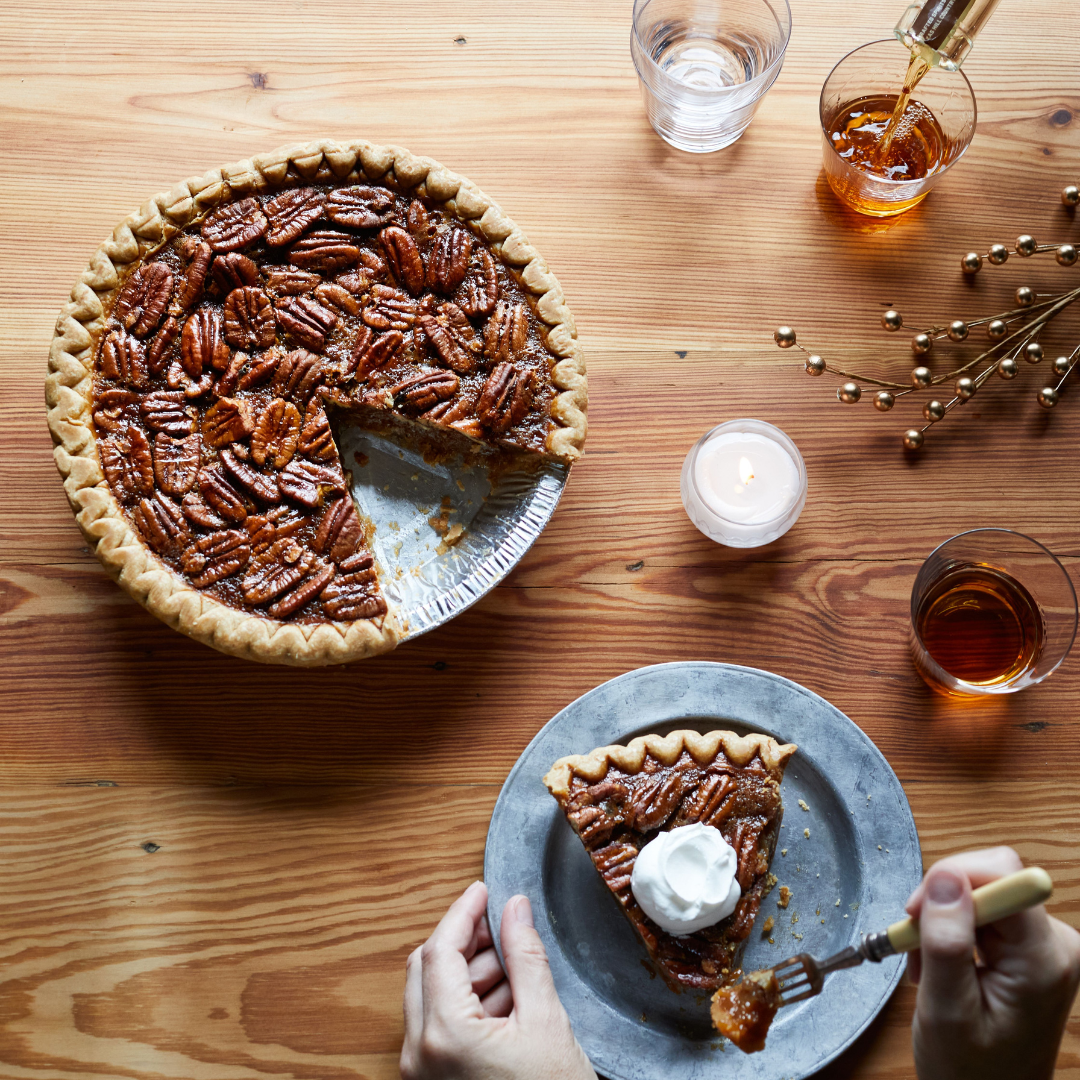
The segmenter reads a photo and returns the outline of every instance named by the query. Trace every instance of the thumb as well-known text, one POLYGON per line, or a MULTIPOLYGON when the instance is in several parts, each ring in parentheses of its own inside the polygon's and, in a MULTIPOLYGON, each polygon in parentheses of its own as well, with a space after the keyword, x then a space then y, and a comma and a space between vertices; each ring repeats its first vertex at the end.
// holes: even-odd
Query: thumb
POLYGON ((931 869, 927 876, 919 923, 921 939, 921 970, 918 1001, 920 1013, 930 1009, 938 1021, 961 1021, 978 1015, 981 1010, 981 993, 974 963, 975 919, 970 884, 966 876, 945 867, 931 869))
POLYGON ((527 898, 519 895, 511 898, 504 908, 501 926, 501 940, 505 965, 514 1005, 514 1012, 519 1022, 526 1024, 534 1022, 546 1023, 563 1010, 555 989, 544 946, 534 927, 531 906, 527 898))

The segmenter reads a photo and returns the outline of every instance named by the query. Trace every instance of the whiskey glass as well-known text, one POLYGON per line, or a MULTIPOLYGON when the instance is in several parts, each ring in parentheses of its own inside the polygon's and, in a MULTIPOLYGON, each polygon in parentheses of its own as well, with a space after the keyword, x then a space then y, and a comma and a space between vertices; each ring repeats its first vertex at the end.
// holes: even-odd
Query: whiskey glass
POLYGON ((905 80, 911 56, 894 38, 872 42, 855 49, 837 63, 823 85, 818 109, 822 132, 824 170, 829 185, 841 201, 856 212, 873 217, 887 217, 900 214, 920 203, 965 153, 973 137, 978 116, 973 89, 964 73, 932 68, 913 89, 912 101, 921 102, 932 114, 941 130, 942 144, 939 155, 925 176, 915 179, 903 178, 891 179, 869 173, 850 164, 836 149, 838 126, 855 103, 898 96, 905 80))
POLYGON ((631 53, 640 82, 647 118, 657 134, 674 148, 696 153, 714 152, 737 141, 749 125, 762 98, 780 73, 791 30, 791 14, 788 0, 635 0, 631 33, 631 53))
POLYGON ((1013 693, 1043 681, 1059 667, 1069 653, 1077 632, 1077 596, 1067 571, 1050 551, 1033 539, 1008 529, 978 529, 956 535, 934 550, 918 572, 911 594, 911 650, 915 668, 932 689, 947 696, 968 697, 1013 693))

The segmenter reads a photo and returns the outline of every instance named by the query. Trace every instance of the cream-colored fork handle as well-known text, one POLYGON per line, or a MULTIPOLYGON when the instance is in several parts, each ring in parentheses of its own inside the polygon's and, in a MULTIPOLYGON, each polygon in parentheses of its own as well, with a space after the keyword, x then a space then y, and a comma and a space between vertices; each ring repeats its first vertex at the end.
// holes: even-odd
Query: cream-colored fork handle
MULTIPOLYGON (((1052 880, 1046 871, 1037 867, 1031 867, 992 882, 973 891, 976 925, 980 926, 994 922, 1042 903, 1051 896, 1053 888, 1052 880)), ((913 951, 921 945, 918 922, 909 917, 890 926, 886 932, 890 943, 898 953, 913 951)))

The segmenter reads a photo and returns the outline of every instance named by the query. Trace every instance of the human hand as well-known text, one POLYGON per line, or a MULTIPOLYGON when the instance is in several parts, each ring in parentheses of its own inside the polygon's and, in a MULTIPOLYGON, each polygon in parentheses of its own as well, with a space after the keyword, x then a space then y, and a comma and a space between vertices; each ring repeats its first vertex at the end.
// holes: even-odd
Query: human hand
POLYGON ((568 1017, 556 993, 543 945, 534 928, 530 903, 523 895, 510 898, 503 911, 501 939, 507 970, 505 978, 495 950, 485 914, 488 893, 483 883, 476 882, 452 905, 427 942, 408 957, 404 1003, 405 1037, 399 1066, 403 1080, 598 1080, 574 1035, 568 1017))
POLYGON ((912 1037, 919 1080, 1049 1080, 1053 1075, 1060 1041, 1080 979, 1080 934, 1039 906, 975 930, 972 889, 1024 868, 1014 850, 1001 847, 958 854, 935 863, 907 903, 907 912, 920 921, 921 949, 908 955, 908 975, 919 988, 912 1037), (982 964, 975 962, 976 944, 982 964))

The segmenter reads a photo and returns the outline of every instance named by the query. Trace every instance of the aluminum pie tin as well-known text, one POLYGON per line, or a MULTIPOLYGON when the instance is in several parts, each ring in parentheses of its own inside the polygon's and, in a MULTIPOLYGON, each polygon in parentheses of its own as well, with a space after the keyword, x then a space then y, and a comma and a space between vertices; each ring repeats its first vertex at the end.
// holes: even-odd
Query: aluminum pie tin
POLYGON ((706 662, 680 662, 642 668, 606 682, 563 709, 534 738, 509 774, 493 812, 485 852, 485 877, 489 890, 488 916, 498 948, 502 906, 516 892, 529 896, 557 989, 578 1038, 598 1073, 612 1080, 751 1080, 800 1080, 815 1073, 850 1046, 882 1010, 902 977, 905 959, 897 957, 830 975, 821 995, 779 1011, 763 1051, 746 1056, 716 1034, 708 1017, 709 995, 675 994, 649 968, 646 952, 541 779, 558 757, 677 728, 758 731, 799 746, 785 773, 782 790, 785 811, 772 870, 792 894, 786 910, 777 905, 778 889, 766 896, 742 961, 745 970, 771 966, 801 951, 822 959, 903 917, 903 903, 922 877, 922 859, 914 820, 899 780, 872 741, 843 713, 807 688, 765 670, 706 662), (776 920, 770 935, 760 929, 769 914, 776 920))
POLYGON ((569 476, 569 466, 557 461, 523 462, 518 470, 499 469, 496 478, 484 459, 457 454, 426 461, 422 450, 347 420, 334 424, 343 465, 352 474, 352 494, 361 512, 373 526, 372 547, 380 568, 380 585, 405 625, 402 641, 408 641, 450 621, 493 589, 524 556, 552 516, 569 476), (457 543, 447 545, 447 529, 463 528, 457 543))

